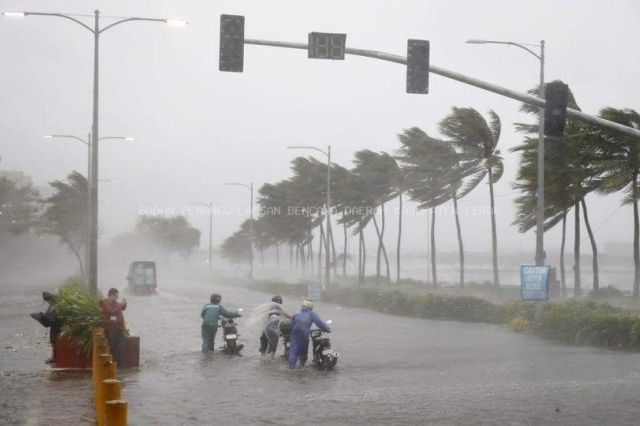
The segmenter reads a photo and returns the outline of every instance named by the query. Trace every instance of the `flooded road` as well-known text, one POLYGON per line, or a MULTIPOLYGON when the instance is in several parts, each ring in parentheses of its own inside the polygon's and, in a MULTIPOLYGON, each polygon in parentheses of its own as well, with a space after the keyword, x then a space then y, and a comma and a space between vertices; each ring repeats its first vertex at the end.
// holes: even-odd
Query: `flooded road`
MULTIPOLYGON (((335 371, 322 373, 309 366, 291 375, 282 359, 265 359, 258 354, 258 334, 246 328, 246 317, 239 320, 239 329, 245 348, 243 357, 229 357, 219 352, 207 355, 200 353, 200 310, 214 290, 223 295, 222 305, 229 309, 244 308, 245 312, 270 299, 270 294, 204 283, 190 282, 169 288, 164 287, 157 297, 126 296, 130 304, 124 315, 133 334, 141 336, 141 369, 122 373, 131 424, 196 424, 228 422, 234 424, 411 424, 425 423, 448 424, 604 424, 636 424, 640 414, 640 354, 617 352, 551 343, 529 336, 516 334, 500 326, 423 320, 385 315, 369 311, 319 303, 315 310, 324 320, 333 319, 332 345, 341 355, 335 371)), ((285 296, 284 306, 290 310, 297 309, 299 300, 285 296)), ((220 345, 220 333, 215 344, 220 345)))

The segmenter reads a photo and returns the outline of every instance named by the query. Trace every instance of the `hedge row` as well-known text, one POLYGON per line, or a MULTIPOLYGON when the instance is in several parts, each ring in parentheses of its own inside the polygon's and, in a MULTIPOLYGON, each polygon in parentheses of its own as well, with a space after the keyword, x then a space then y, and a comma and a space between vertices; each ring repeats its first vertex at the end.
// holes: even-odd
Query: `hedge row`
MULTIPOLYGON (((603 347, 633 349, 640 348, 640 319, 628 310, 593 301, 582 302, 570 301, 555 303, 546 303, 539 318, 535 320, 535 304, 530 302, 513 302, 497 305, 481 299, 467 296, 449 296, 430 294, 410 294, 395 290, 364 288, 342 288, 336 287, 323 292, 322 297, 323 301, 354 307, 372 309, 380 312, 406 316, 432 319, 509 325, 514 330, 520 332, 527 331, 555 340, 576 344, 587 344, 603 347)), ((307 284, 291 284, 269 281, 263 281, 249 285, 254 289, 275 294, 286 294, 302 296, 307 294, 307 284)))

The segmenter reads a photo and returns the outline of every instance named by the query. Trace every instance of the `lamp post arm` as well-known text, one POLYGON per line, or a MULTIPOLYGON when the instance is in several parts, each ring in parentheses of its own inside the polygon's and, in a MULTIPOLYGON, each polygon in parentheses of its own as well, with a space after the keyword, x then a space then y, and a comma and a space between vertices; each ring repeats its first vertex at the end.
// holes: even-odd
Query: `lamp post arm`
POLYGON ((527 51, 528 52, 540 60, 541 60, 541 56, 530 49, 523 44, 515 42, 503 41, 482 40, 482 42, 480 43, 473 43, 476 44, 498 44, 515 46, 527 51))
POLYGON ((126 18, 111 24, 99 30, 100 34, 117 25, 128 22, 135 21, 140 21, 161 22, 166 23, 167 21, 166 19, 150 18, 130 17, 132 18, 126 18))
POLYGON ((312 146, 287 146, 288 149, 310 149, 315 150, 320 152, 326 156, 329 157, 329 153, 328 152, 316 147, 312 146))
POLYGON ((77 140, 88 146, 89 146, 89 142, 79 137, 72 135, 64 135, 54 134, 50 136, 54 138, 68 138, 77 140))
POLYGON ((223 183, 223 185, 228 186, 241 186, 249 190, 251 190, 251 187, 248 185, 242 183, 238 183, 234 182, 232 183, 223 183))
POLYGON ((56 13, 31 12, 24 12, 25 17, 26 16, 48 16, 64 18, 72 21, 80 25, 89 31, 95 34, 95 31, 89 26, 85 24, 79 20, 67 15, 56 13))

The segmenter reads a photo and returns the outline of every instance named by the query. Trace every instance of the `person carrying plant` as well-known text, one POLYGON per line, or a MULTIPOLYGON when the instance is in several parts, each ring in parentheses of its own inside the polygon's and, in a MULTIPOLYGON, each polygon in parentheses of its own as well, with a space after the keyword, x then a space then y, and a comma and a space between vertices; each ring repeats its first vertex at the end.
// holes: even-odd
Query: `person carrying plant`
POLYGON ((220 305, 222 295, 215 293, 210 296, 210 302, 204 306, 201 312, 202 324, 201 328, 202 342, 202 352, 205 353, 210 351, 214 351, 214 341, 218 326, 218 323, 220 316, 231 319, 243 316, 239 313, 229 312, 220 305))
POLYGON ((119 291, 112 287, 108 292, 108 298, 102 299, 99 303, 102 313, 102 318, 106 336, 114 359, 119 368, 125 366, 124 357, 126 346, 126 332, 123 312, 127 306, 127 302, 125 298, 118 302, 119 291))

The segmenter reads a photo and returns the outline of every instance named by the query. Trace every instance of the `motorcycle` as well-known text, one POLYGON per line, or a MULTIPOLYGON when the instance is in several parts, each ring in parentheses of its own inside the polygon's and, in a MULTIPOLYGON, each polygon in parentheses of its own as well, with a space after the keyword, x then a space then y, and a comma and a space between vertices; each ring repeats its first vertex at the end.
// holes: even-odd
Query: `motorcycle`
POLYGON ((290 344, 291 320, 285 319, 279 320, 278 330, 279 328, 279 334, 282 339, 282 344, 284 348, 284 355, 282 355, 283 358, 288 359, 290 344))
MULTIPOLYGON (((223 344, 222 348, 223 352, 230 354, 240 354, 240 352, 244 347, 244 345, 238 343, 238 333, 236 324, 232 318, 224 318, 220 320, 223 333, 223 344)), ((242 308, 237 311, 242 312, 242 308)))
MULTIPOLYGON (((319 368, 326 371, 333 369, 337 362, 339 354, 332 349, 329 337, 319 329, 315 328, 309 331, 312 342, 313 363, 319 368)), ((331 324, 332 320, 328 320, 326 324, 331 324)))

